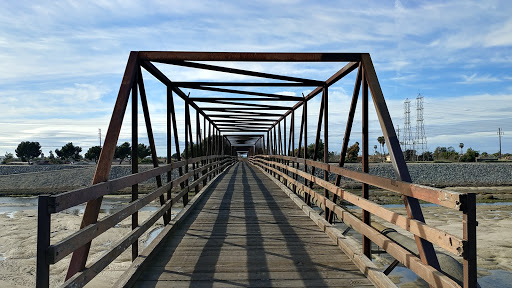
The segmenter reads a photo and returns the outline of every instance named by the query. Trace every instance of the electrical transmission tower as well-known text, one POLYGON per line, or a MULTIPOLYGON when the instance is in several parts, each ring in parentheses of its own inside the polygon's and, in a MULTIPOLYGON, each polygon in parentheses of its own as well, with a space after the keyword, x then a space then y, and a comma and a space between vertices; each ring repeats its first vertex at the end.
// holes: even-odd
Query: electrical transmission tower
POLYGON ((425 133, 424 126, 423 109, 423 96, 419 93, 416 99, 416 109, 417 113, 416 120, 416 132, 415 143, 417 155, 421 155, 426 151, 427 145, 427 139, 425 133))
POLYGON ((410 101, 407 97, 404 103, 404 126, 402 134, 403 136, 402 145, 403 145, 402 149, 404 153, 408 150, 412 149, 413 142, 411 126, 410 113, 411 115, 410 108, 410 101))

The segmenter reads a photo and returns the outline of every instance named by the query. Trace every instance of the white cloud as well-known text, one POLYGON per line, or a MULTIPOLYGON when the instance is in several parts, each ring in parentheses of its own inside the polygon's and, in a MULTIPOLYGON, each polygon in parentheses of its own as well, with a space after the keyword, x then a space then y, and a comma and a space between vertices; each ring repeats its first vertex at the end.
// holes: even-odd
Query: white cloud
POLYGON ((476 73, 474 73, 470 75, 462 75, 461 78, 462 76, 463 81, 456 83, 465 84, 476 84, 483 83, 500 82, 501 80, 496 77, 495 77, 488 75, 479 75, 476 73))

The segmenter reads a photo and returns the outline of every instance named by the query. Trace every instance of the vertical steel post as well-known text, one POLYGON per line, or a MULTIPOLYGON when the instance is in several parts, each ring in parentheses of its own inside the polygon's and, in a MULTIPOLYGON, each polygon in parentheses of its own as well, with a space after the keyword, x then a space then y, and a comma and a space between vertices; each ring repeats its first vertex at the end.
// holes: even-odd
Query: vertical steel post
MULTIPOLYGON (((138 96, 137 89, 138 75, 136 75, 134 83, 132 89, 132 112, 131 116, 132 120, 132 137, 131 166, 132 174, 138 174, 138 110, 138 96)), ((138 200, 138 184, 133 184, 131 190, 131 202, 138 200)), ((138 240, 132 244, 132 262, 136 259, 138 255, 138 240)), ((138 226, 138 212, 133 213, 131 218, 132 230, 136 229, 138 226)))
MULTIPOLYGON (((179 141, 178 130, 176 118, 175 108, 173 99, 172 88, 171 86, 167 86, 167 99, 170 103, 172 122, 173 133, 175 144, 175 149, 178 161, 182 161, 179 141)), ((183 176, 183 167, 179 167, 179 176, 183 176)), ((181 182, 180 185, 181 189, 184 189, 185 185, 185 183, 181 182)))
MULTIPOLYGON (((187 161, 187 163, 185 166, 185 174, 189 173, 189 168, 188 161, 190 157, 189 154, 189 137, 188 130, 190 123, 189 101, 190 100, 186 99, 185 98, 185 151, 185 161, 187 161)), ((188 193, 189 192, 185 193, 182 199, 183 199, 183 207, 184 205, 185 207, 188 202, 188 193)), ((185 185, 188 190, 189 182, 188 177, 186 181, 185 180, 185 185)))
POLYGON ((49 195, 40 195, 38 198, 37 239, 37 246, 36 281, 36 288, 44 288, 49 287, 50 269, 50 265, 48 261, 47 250, 50 245, 51 214, 49 212, 48 207, 48 203, 49 195))
MULTIPOLYGON (((328 89, 326 85, 323 89, 324 113, 324 161, 327 165, 328 163, 329 158, 328 143, 328 89)), ((324 209, 324 214, 325 220, 328 220, 330 212, 330 211, 325 204, 324 209)), ((329 191, 328 189, 324 189, 324 197, 329 200, 329 191)), ((324 169, 324 180, 328 182, 328 171, 324 169)))
MULTIPOLYGON (((357 105, 362 78, 362 65, 360 62, 353 92, 353 96, 351 102, 350 108, 345 131, 343 141, 340 157, 338 165, 339 167, 343 167, 345 162, 351 132, 353 124, 354 117, 357 105)), ((337 174, 335 185, 339 187, 341 180, 341 176, 337 174)), ((334 222, 334 213, 331 211, 329 219, 329 222, 332 223, 334 222)), ((336 203, 337 199, 337 195, 333 193, 333 202, 336 203)))
MULTIPOLYGON (((199 112, 196 108, 196 148, 195 157, 199 157, 200 156, 199 151, 199 145, 200 147, 199 141, 200 129, 199 116, 199 112)), ((196 185, 195 188, 195 193, 196 195, 199 191, 199 185, 196 185)), ((195 173, 194 176, 194 181, 198 181, 196 180, 200 177, 197 176, 199 175, 195 173)), ((193 167, 198 168, 199 168, 200 163, 198 161, 197 164, 193 167)))
MULTIPOLYGON (((212 124, 209 120, 208 131, 208 156, 210 156, 212 155, 213 143, 212 128, 212 124)), ((214 165, 210 166, 209 171, 210 173, 208 178, 209 178, 210 181, 213 177, 212 173, 211 173, 213 170, 213 166, 214 165)), ((209 164, 213 163, 213 159, 210 158, 208 161, 208 165, 209 164)))
MULTIPOLYGON (((156 151, 156 147, 153 134, 147 101, 142 74, 140 67, 139 66, 138 80, 141 103, 145 120, 146 127, 153 165, 155 168, 159 166, 158 159, 156 151)), ((169 223, 171 215, 169 210, 168 213, 165 213, 162 218, 165 226, 168 222, 169 223)), ((162 187, 162 180, 160 175, 158 175, 154 178, 156 178, 157 187, 162 187)), ((163 194, 159 196, 160 204, 165 206, 165 198, 163 194)), ((170 189, 168 192, 168 198, 170 198, 170 189)))
MULTIPOLYGON (((368 153, 369 144, 368 133, 368 84, 364 73, 363 72, 362 83, 363 87, 362 92, 362 170, 365 174, 369 172, 368 153)), ((371 242, 369 238, 363 236, 363 253, 371 260, 371 242)), ((365 200, 369 198, 369 185, 363 182, 362 189, 362 196, 365 200)), ((370 225, 370 213, 363 209, 362 214, 362 219, 365 224, 370 225)))
POLYGON ((476 193, 468 193, 465 198, 463 217, 463 239, 466 244, 464 248, 463 257, 463 288, 477 288, 477 246, 476 229, 477 225, 476 214, 476 193))
POLYGON ((287 141, 286 126, 287 126, 286 123, 286 117, 284 117, 283 120, 283 131, 284 135, 283 140, 284 144, 283 155, 289 156, 288 155, 287 150, 286 139, 287 141))
MULTIPOLYGON (((207 124, 206 117, 203 117, 203 132, 202 151, 202 155, 206 157, 208 155, 207 151, 207 147, 206 128, 207 124)), ((205 179, 203 181, 203 187, 206 186, 207 182, 207 177, 205 177, 205 179)), ((209 161, 205 160, 203 162, 202 160, 203 166, 204 166, 208 164, 208 162, 209 161)), ((204 171, 203 169, 203 175, 202 173, 203 177, 208 171, 206 168, 204 171)))
MULTIPOLYGON (((307 174, 308 170, 306 163, 306 160, 308 156, 307 147, 307 101, 305 98, 303 106, 304 124, 304 151, 303 156, 304 154, 304 170, 307 174)), ((311 198, 309 194, 304 191, 305 199, 306 204, 311 205, 311 198)), ((306 186, 308 185, 308 181, 304 178, 304 185, 306 186)))

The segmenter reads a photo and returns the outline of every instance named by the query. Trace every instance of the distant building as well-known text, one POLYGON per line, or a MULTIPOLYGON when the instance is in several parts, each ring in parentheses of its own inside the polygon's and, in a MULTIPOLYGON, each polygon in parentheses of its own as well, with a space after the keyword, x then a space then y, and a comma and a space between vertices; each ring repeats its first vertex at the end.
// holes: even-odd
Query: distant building
POLYGON ((485 162, 498 161, 498 158, 493 156, 489 156, 491 155, 487 156, 480 156, 475 158, 476 162, 485 162))

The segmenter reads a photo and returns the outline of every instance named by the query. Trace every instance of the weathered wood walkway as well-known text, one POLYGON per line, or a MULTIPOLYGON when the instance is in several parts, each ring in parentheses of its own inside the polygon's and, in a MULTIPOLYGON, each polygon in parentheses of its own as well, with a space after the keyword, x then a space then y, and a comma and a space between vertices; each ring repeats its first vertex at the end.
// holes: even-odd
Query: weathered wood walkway
POLYGON ((327 287, 350 287, 373 286, 370 282, 351 261, 332 241, 279 187, 260 171, 243 162, 239 162, 218 179, 205 191, 205 195, 183 223, 166 242, 163 247, 145 268, 134 287, 327 287))

